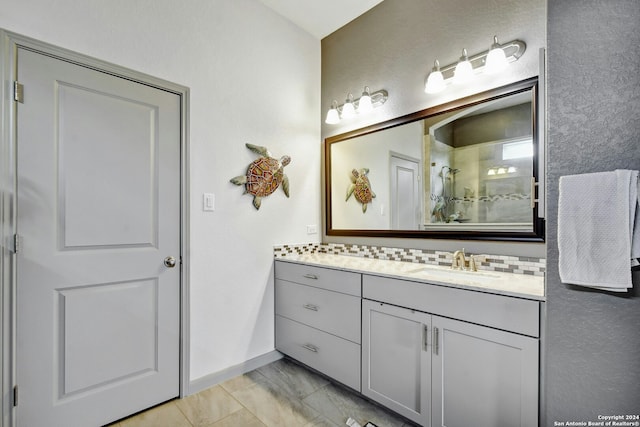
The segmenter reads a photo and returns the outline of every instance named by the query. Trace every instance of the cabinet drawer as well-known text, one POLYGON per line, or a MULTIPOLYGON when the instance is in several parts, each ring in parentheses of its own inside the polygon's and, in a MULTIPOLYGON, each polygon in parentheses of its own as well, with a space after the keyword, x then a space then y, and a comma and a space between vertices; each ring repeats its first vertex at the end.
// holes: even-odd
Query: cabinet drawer
POLYGON ((292 263, 277 261, 275 263, 275 278, 343 293, 353 295, 358 297, 361 296, 361 274, 357 273, 292 263))
POLYGON ((275 310, 277 314, 360 344, 360 329, 361 301, 358 297, 298 284, 281 280, 275 280, 275 310))
POLYGON ((289 356, 360 392, 360 345, 354 343, 288 319, 275 315, 276 349, 289 356))
POLYGON ((392 279, 377 276, 363 275, 363 297, 446 317, 453 318, 535 337, 539 337, 539 302, 536 301, 453 288, 403 280, 392 279))

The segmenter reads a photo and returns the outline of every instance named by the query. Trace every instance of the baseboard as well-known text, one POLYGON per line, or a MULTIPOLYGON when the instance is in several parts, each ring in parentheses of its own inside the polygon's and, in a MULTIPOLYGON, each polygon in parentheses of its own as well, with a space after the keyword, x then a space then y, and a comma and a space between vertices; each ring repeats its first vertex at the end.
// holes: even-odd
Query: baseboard
POLYGON ((282 358, 282 354, 276 350, 273 350, 269 352, 248 360, 237 365, 232 366, 221 371, 204 376, 190 381, 188 391, 185 396, 199 392, 230 379, 248 372, 273 362, 282 358))

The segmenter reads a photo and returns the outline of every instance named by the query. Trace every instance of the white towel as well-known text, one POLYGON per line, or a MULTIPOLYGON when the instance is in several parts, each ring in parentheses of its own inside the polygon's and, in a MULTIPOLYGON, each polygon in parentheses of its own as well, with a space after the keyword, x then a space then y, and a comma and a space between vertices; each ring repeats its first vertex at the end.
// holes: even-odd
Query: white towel
POLYGON ((631 241, 631 265, 632 267, 640 265, 640 179, 638 171, 631 171, 630 193, 630 197, 629 201, 630 205, 630 215, 631 221, 630 225, 631 241), (635 215, 632 213, 635 208, 635 215), (636 185, 634 185, 634 176, 635 180, 636 185))
POLYGON ((566 176, 560 178, 559 187, 558 227, 559 267, 560 278, 562 282, 622 293, 632 287, 631 267, 639 263, 634 259, 640 257, 640 210, 638 198, 638 171, 624 170, 566 176))

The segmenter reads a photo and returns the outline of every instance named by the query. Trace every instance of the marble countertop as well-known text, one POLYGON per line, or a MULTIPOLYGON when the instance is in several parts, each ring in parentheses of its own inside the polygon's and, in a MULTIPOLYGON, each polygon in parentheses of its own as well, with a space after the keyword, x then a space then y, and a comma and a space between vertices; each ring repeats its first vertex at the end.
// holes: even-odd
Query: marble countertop
POLYGON ((344 270, 421 282, 427 284, 445 286, 536 300, 544 301, 544 277, 485 270, 474 272, 455 270, 445 266, 368 258, 318 253, 299 255, 289 255, 275 259, 281 261, 321 266, 344 270))

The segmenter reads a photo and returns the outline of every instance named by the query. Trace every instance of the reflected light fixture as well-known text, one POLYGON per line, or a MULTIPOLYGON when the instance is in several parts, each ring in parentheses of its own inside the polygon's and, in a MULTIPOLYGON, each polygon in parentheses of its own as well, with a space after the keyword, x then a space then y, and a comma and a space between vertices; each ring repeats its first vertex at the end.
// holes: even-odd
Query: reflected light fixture
POLYGON ((440 92, 445 89, 446 86, 444 82, 444 78, 442 73, 440 69, 439 61, 436 59, 434 62, 434 66, 432 70, 427 79, 425 86, 425 93, 429 93, 431 94, 440 92))
POLYGON ((488 169, 487 174, 489 176, 508 174, 515 173, 517 170, 517 168, 513 166, 495 166, 488 169))
POLYGON ((384 104, 388 98, 388 92, 385 90, 381 90, 371 93, 369 87, 365 86, 361 97, 355 100, 351 92, 349 93, 344 104, 338 106, 337 101, 333 100, 331 107, 328 111, 325 119, 325 123, 330 124, 336 124, 340 123, 341 119, 347 119, 355 116, 358 114, 365 114, 384 104))
POLYGON ((458 84, 465 83, 471 80, 474 74, 473 69, 468 57, 467 49, 462 49, 462 55, 454 70, 454 83, 458 84))
POLYGON ((449 82, 453 81, 457 83, 463 81, 467 81, 475 75, 480 73, 491 74, 497 73, 504 70, 509 63, 517 61, 524 53, 526 49, 526 44, 520 40, 514 40, 500 45, 496 36, 494 36, 493 43, 488 51, 482 52, 469 57, 465 48, 458 62, 450 64, 441 68, 437 59, 435 64, 427 79, 425 86, 425 92, 432 94, 444 90, 449 82))

